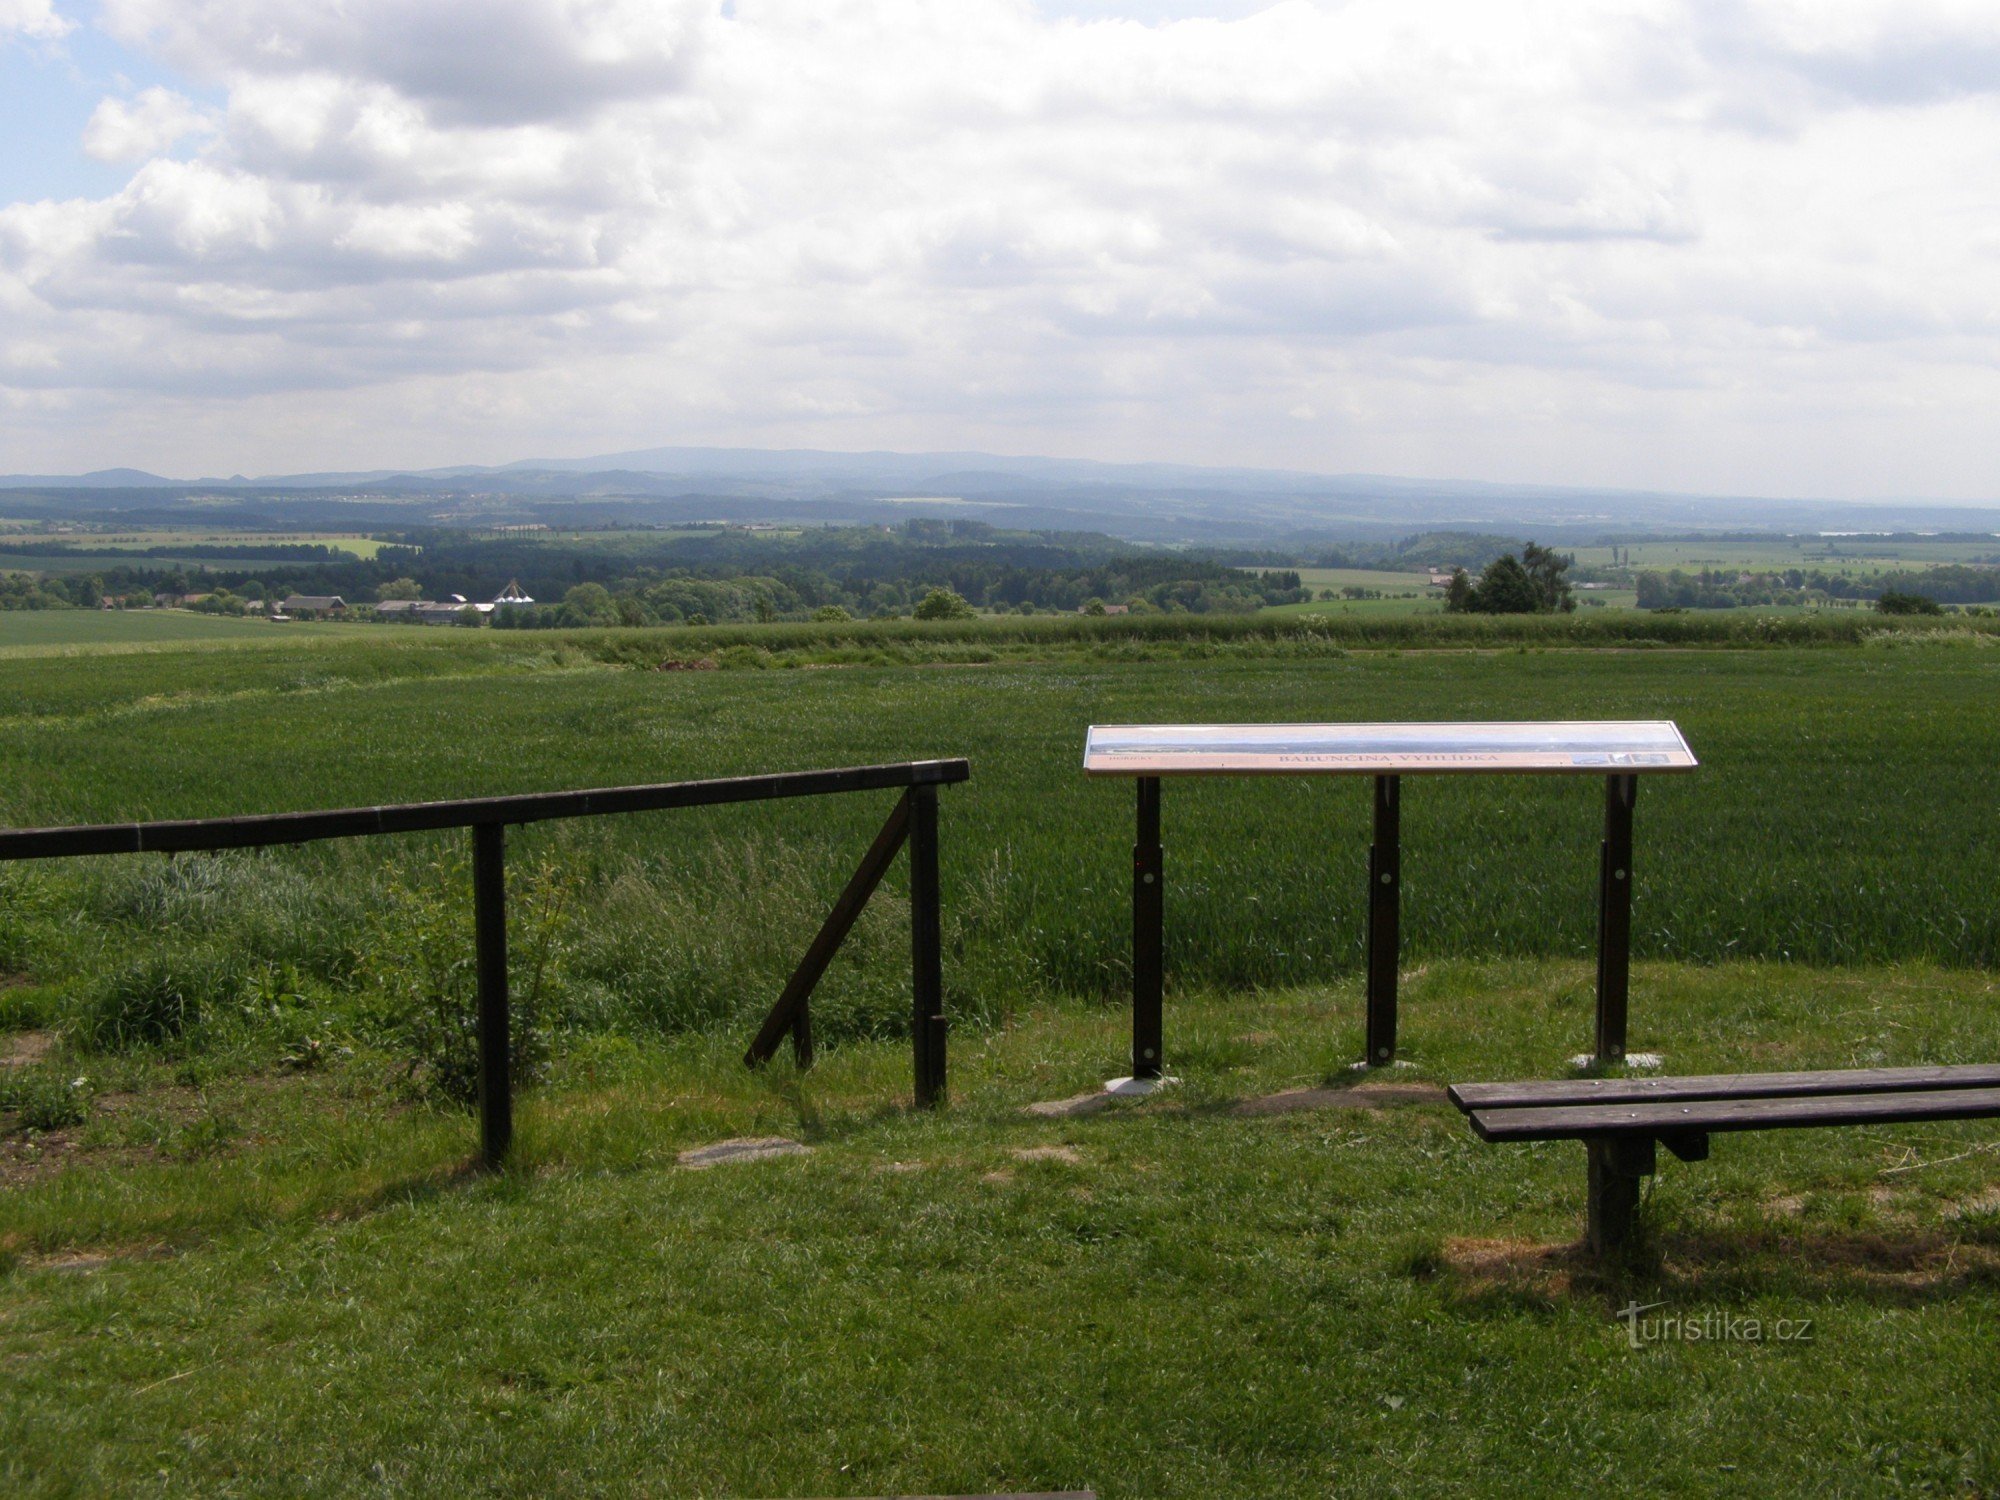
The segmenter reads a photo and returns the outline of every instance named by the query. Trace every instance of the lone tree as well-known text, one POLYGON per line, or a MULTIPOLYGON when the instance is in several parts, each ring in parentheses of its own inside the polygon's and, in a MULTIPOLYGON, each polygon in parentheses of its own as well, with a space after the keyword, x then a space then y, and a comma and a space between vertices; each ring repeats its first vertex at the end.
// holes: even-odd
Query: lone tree
POLYGON ((1476 585, 1462 568, 1454 570, 1446 595, 1446 607, 1449 612, 1509 614, 1570 612, 1576 605, 1566 574, 1571 559, 1530 541, 1518 557, 1508 552, 1489 564, 1476 585))
POLYGON ((920 620, 949 620, 974 618, 975 611, 965 598, 949 588, 938 587, 931 589, 913 611, 913 617, 920 620))
POLYGON ((1944 611, 1940 603, 1926 595, 1898 590, 1892 588, 1884 591, 1875 601, 1874 608, 1878 613, 1897 615, 1942 615, 1944 611))

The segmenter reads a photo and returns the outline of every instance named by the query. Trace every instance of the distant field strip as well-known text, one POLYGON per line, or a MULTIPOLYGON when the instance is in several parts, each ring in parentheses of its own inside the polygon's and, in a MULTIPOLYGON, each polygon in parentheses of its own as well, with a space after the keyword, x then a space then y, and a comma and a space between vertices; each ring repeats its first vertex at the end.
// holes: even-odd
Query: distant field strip
POLYGON ((366 627, 296 622, 277 624, 264 620, 172 610, 69 610, 0 610, 0 657, 62 654, 78 649, 181 647, 240 641, 272 641, 279 632, 302 631, 315 640, 353 633, 366 627))
POLYGON ((0 533, 19 542, 56 543, 81 550, 112 549, 140 552, 155 547, 189 548, 222 547, 233 548, 321 546, 359 558, 373 558, 386 543, 375 537, 336 532, 289 532, 178 529, 105 532, 54 532, 29 530, 0 533))

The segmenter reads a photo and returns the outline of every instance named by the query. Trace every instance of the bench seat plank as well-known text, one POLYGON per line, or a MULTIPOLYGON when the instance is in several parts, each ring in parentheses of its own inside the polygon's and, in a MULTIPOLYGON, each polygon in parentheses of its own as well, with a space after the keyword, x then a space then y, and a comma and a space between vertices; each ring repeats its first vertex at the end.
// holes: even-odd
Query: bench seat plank
POLYGON ((2000 1117, 2000 1087, 1881 1093, 1735 1099, 1730 1098, 1474 1110, 1469 1113, 1475 1133, 1487 1141, 1524 1141, 1585 1138, 1595 1135, 1662 1134, 2000 1117))
POLYGON ((1461 1110, 1720 1099, 1772 1098, 1799 1095, 1865 1094, 2000 1087, 2000 1064, 1968 1065, 1676 1077, 1544 1080, 1540 1081, 1454 1084, 1447 1092, 1461 1110))

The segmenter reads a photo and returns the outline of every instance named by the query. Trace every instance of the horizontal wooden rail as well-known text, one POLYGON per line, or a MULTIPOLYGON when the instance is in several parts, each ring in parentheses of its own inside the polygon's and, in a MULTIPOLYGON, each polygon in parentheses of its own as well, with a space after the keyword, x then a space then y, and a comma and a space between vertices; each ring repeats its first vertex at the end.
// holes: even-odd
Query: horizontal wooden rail
POLYGON ((186 853, 459 828, 472 829, 482 1158, 490 1167, 502 1163, 512 1139, 510 995, 507 968, 504 828, 509 824, 899 788, 905 793, 849 891, 812 946, 773 1015, 784 1019, 771 1040, 792 1028, 804 1062, 810 1059, 808 996, 889 861, 907 838, 912 844, 912 987, 916 1101, 926 1106, 942 1099, 945 1075, 937 869, 936 787, 969 779, 968 761, 949 759, 704 780, 306 812, 0 831, 0 862, 135 853, 186 853))
POLYGON ((175 853, 300 843, 339 838, 416 832, 491 824, 519 824, 558 819, 961 782, 969 778, 968 761, 955 759, 562 792, 476 798, 323 811, 0 831, 0 861, 146 852, 175 853))

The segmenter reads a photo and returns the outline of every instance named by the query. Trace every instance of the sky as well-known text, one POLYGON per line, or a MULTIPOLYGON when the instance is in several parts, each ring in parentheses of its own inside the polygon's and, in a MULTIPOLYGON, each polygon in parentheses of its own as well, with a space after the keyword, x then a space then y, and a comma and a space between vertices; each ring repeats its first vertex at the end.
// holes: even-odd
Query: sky
POLYGON ((1818 498, 2000 499, 2000 7, 1989 0, 1281 0, 729 0, 0 0, 0 472, 75 472, 124 464, 175 476, 502 462, 679 444, 994 452, 1818 498))

